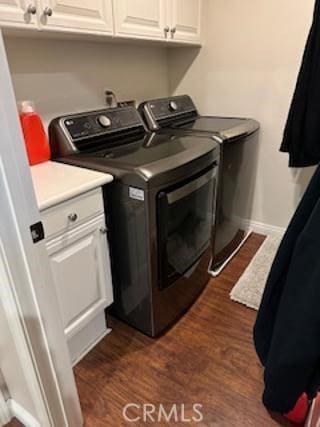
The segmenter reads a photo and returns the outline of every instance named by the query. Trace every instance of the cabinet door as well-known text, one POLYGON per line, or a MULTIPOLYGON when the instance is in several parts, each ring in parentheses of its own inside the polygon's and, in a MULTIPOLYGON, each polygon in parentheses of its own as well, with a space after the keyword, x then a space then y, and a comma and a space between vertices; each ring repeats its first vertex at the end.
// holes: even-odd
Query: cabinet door
POLYGON ((67 339, 71 337, 82 329, 106 307, 113 302, 113 297, 110 266, 108 246, 105 230, 105 218, 101 216, 47 243, 47 246, 62 318, 67 339))
POLYGON ((128 37, 155 39, 161 39, 165 40, 169 33, 165 31, 167 25, 166 0, 113 0, 114 9, 115 25, 116 35, 128 37))
POLYGON ((201 14, 202 0, 168 0, 168 4, 170 4, 171 18, 171 36, 172 40, 199 43, 201 40, 201 14))
POLYGON ((109 34, 113 34, 113 23, 112 0, 41 0, 41 10, 40 23, 42 28, 56 30, 81 33, 92 33, 99 34, 104 33, 109 34))
POLYGON ((6 27, 10 26, 26 28, 36 28, 37 20, 36 15, 37 13, 36 0, 31 0, 27 1, 23 0, 0 0, 0 25, 6 26, 6 27))

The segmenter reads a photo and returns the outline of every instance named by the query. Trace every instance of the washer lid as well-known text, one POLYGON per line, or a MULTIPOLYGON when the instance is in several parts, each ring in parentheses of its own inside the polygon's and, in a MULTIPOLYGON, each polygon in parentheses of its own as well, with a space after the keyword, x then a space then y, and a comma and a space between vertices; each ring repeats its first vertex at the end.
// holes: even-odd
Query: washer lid
POLYGON ((154 100, 146 101, 139 106, 139 110, 144 118, 146 123, 151 130, 180 129, 187 131, 206 132, 217 137, 223 141, 232 140, 250 135, 258 130, 260 126, 258 122, 252 119, 228 117, 206 116, 200 116, 191 98, 187 95, 165 98, 161 98, 154 100))
POLYGON ((203 132, 220 136, 224 140, 231 140, 247 136, 257 131, 260 126, 258 122, 252 119, 226 117, 204 116, 200 116, 196 118, 188 121, 178 121, 170 123, 168 128, 173 129, 181 129, 192 132, 203 132))
POLYGON ((195 160, 211 152, 218 158, 219 153, 218 144, 210 138, 204 137, 196 137, 192 135, 166 134, 157 134, 145 135, 145 138, 119 146, 93 153, 84 153, 78 154, 79 157, 86 158, 117 170, 120 172, 125 172, 138 173, 146 182, 158 175, 166 173, 182 166, 188 166, 195 160))
POLYGON ((212 161, 217 160, 219 155, 219 149, 218 145, 212 138, 182 134, 177 134, 172 135, 165 133, 163 134, 150 134, 141 139, 100 151, 79 153, 72 156, 73 164, 75 160, 79 164, 99 170, 107 171, 116 176, 135 175, 145 182, 149 182, 155 179, 161 175, 168 175, 166 180, 170 180, 170 175, 174 171, 180 168, 186 169, 190 168, 192 163, 207 155, 211 156, 212 161))

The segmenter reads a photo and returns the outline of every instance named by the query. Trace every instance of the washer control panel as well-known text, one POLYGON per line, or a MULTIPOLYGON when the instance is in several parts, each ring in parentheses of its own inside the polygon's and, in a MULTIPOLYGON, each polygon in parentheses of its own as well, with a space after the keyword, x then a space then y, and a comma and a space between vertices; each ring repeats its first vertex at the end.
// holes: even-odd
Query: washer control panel
POLYGON ((137 110, 132 107, 127 107, 121 108, 90 112, 68 116, 61 119, 65 129, 73 141, 89 138, 93 138, 102 135, 116 132, 139 126, 144 127, 142 120, 137 110))

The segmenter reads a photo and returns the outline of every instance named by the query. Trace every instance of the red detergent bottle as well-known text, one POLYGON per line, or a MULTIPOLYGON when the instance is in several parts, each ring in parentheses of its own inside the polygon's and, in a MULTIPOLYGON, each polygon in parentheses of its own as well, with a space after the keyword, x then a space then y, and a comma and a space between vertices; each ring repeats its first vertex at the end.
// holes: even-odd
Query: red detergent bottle
POLYGON ((24 137, 25 144, 30 166, 50 160, 50 149, 47 136, 43 126, 42 121, 40 117, 35 111, 34 105, 32 101, 22 101, 19 106, 20 116, 20 120, 24 137))

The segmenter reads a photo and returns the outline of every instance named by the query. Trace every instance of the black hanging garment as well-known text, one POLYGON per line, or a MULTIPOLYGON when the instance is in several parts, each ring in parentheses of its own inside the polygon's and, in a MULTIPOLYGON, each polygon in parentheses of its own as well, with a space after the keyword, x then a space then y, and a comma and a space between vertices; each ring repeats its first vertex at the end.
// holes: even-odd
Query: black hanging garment
POLYGON ((316 165, 320 162, 320 0, 316 0, 313 23, 308 39, 300 71, 292 103, 284 133, 283 141, 280 150, 289 153, 289 166, 294 167, 302 167, 316 165))
MULTIPOLYGON (((265 406, 272 411, 287 413, 292 410, 302 393, 307 392, 311 398, 320 387, 320 165, 314 175, 285 234, 276 256, 269 275, 254 329, 254 339, 257 352, 264 367, 265 389, 263 399, 265 406)), ((285 130, 281 150, 289 153, 289 166, 294 167, 301 167, 319 164, 320 160, 320 0, 316 0, 313 23, 308 39, 296 87, 285 130)))
POLYGON ((256 349, 261 361, 265 368, 265 389, 263 399, 265 406, 270 410, 282 413, 286 413, 293 409, 296 402, 303 392, 313 395, 320 385, 320 165, 314 175, 286 232, 278 251, 270 272, 254 329, 254 338, 256 349))

